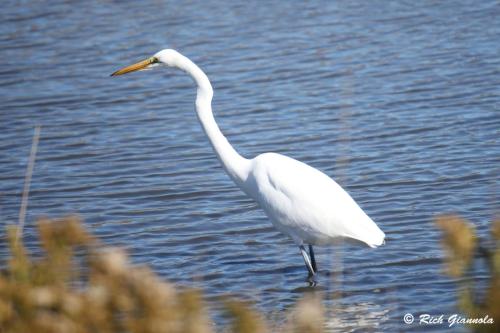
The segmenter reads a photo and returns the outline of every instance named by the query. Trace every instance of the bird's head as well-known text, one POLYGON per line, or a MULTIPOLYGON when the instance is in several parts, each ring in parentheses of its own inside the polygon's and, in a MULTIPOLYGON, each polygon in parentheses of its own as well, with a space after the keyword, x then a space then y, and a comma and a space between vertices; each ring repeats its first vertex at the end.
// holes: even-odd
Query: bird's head
POLYGON ((176 51, 172 49, 165 49, 158 52, 151 57, 144 60, 128 66, 118 70, 111 74, 111 76, 121 75, 136 71, 150 69, 157 66, 162 64, 171 67, 176 66, 180 60, 182 56, 176 51))

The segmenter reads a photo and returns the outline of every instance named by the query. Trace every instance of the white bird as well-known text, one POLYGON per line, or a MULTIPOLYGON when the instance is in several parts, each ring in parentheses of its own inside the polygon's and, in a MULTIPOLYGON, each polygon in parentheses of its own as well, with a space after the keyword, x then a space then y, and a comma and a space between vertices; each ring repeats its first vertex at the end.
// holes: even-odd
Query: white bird
POLYGON ((312 245, 329 245, 339 238, 358 240, 372 247, 376 247, 383 244, 385 235, 379 228, 342 187, 324 173, 298 160, 276 153, 263 153, 252 159, 243 158, 230 144, 220 130, 214 118, 211 105, 213 91, 210 81, 204 72, 188 58, 172 49, 165 49, 147 59, 114 72, 112 76, 125 74, 134 71, 147 69, 161 64, 178 68, 189 74, 197 85, 196 112, 205 133, 225 171, 240 189, 257 202, 277 229, 291 237, 300 250, 311 278, 318 272, 312 245), (309 244, 309 256, 304 246, 309 244))

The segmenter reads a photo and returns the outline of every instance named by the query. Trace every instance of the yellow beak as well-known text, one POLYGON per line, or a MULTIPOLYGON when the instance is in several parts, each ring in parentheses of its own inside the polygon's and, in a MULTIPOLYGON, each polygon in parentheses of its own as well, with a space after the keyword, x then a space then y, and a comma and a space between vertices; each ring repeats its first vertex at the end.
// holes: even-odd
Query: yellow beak
POLYGON ((118 70, 111 74, 111 76, 123 75, 124 74, 144 69, 150 65, 158 62, 158 60, 156 57, 152 57, 134 64, 123 68, 118 70))

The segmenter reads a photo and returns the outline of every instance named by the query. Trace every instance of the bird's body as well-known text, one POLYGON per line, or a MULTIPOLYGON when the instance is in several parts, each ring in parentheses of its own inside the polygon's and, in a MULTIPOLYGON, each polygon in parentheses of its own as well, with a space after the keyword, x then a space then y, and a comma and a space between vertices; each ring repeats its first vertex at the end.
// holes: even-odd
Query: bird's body
POLYGON ((320 171, 306 164, 286 156, 274 153, 266 153, 258 156, 252 160, 252 169, 246 182, 251 190, 247 192, 260 205, 277 229, 291 237, 297 245, 307 244, 316 245, 323 245, 328 244, 339 238, 347 238, 361 241, 372 247, 381 245, 385 236, 376 225, 344 190, 332 179, 320 171))
POLYGON ((299 246, 310 274, 313 275, 317 272, 312 245, 323 245, 332 243, 336 239, 343 238, 357 240, 373 247, 383 244, 385 235, 346 192, 332 179, 320 171, 306 164, 286 156, 274 153, 264 153, 252 159, 247 159, 238 154, 223 135, 213 117, 211 105, 213 91, 208 78, 199 67, 186 57, 176 51, 168 49, 159 52, 149 59, 117 71, 112 75, 119 75, 146 68, 159 63, 179 68, 189 74, 197 84, 196 111, 199 120, 220 162, 231 179, 249 196, 257 202, 277 229, 290 237, 299 246), (305 243, 309 245, 310 259, 304 247, 305 243))

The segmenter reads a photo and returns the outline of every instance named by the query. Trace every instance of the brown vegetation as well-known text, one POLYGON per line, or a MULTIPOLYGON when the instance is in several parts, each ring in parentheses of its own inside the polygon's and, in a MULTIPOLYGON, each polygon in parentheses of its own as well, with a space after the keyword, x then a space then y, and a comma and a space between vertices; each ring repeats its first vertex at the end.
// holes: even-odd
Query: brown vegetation
MULTIPOLYGON (((206 333, 215 331, 215 326, 208 315, 201 293, 193 289, 180 289, 159 279, 149 268, 132 266, 124 250, 105 247, 85 229, 77 218, 71 217, 59 220, 42 220, 38 222, 39 234, 43 255, 36 260, 30 257, 22 243, 16 241, 16 230, 12 227, 8 232, 11 255, 5 268, 0 274, 0 333, 37 332, 41 333, 132 332, 150 333, 161 332, 206 333)), ((448 274, 457 279, 459 286, 458 306, 466 318, 482 318, 487 315, 495 321, 493 325, 471 325, 475 331, 494 332, 499 329, 500 319, 500 220, 492 224, 492 240, 489 247, 479 242, 473 227, 461 218, 454 216, 445 216, 437 218, 437 225, 443 232, 443 245, 447 256, 445 268, 448 274), (485 262, 489 268, 490 278, 486 291, 477 289, 474 283, 474 270, 477 259, 485 262)), ((321 300, 311 294, 300 300, 287 316, 289 320, 279 327, 270 328, 264 317, 249 305, 238 301, 228 300, 224 302, 231 324, 225 331, 247 333, 259 333, 274 331, 315 333, 324 331, 324 311, 321 300)))
MULTIPOLYGON (((180 290, 173 285, 160 280, 149 268, 131 265, 125 252, 119 249, 104 248, 94 237, 85 230, 77 218, 72 217, 54 221, 42 220, 38 222, 40 241, 45 255, 36 261, 29 257, 23 243, 15 243, 16 229, 10 229, 8 233, 12 255, 6 268, 0 275, 0 332, 10 333, 31 332, 45 333, 128 332, 154 333, 159 332, 206 333, 216 331, 209 317, 200 292, 193 289, 180 290)), ((227 301, 226 305, 232 324, 228 331, 246 333, 268 332, 264 319, 247 305, 234 301, 227 301)), ((309 311, 309 316, 294 313, 288 326, 300 328, 296 332, 321 332, 323 322, 320 310, 309 311)), ((305 302, 318 302, 312 299, 303 301, 298 307, 299 313, 303 313, 301 308, 309 308, 305 302)))
POLYGON ((457 278, 459 285, 458 306, 467 318, 490 318, 494 320, 492 324, 472 324, 470 325, 476 332, 500 332, 500 220, 493 222, 491 232, 492 237, 491 241, 492 245, 488 247, 484 243, 479 241, 473 226, 458 216, 449 215, 436 218, 436 223, 443 233, 443 244, 446 254, 446 272, 451 276, 457 278), (477 290, 474 281, 475 271, 478 267, 484 267, 483 259, 489 270, 489 284, 485 290, 477 290))

